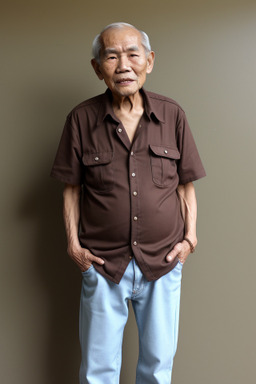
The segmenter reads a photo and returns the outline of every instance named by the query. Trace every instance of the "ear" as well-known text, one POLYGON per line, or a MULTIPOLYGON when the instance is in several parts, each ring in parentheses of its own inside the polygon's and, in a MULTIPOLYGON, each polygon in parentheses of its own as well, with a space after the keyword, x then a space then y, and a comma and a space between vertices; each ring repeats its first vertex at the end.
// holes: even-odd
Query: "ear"
POLYGON ((100 80, 103 80, 103 76, 100 69, 100 64, 96 61, 97 60, 93 58, 91 61, 91 64, 96 74, 100 80))
POLYGON ((147 59, 147 74, 150 74, 152 72, 154 64, 155 54, 153 51, 151 51, 148 56, 147 59))

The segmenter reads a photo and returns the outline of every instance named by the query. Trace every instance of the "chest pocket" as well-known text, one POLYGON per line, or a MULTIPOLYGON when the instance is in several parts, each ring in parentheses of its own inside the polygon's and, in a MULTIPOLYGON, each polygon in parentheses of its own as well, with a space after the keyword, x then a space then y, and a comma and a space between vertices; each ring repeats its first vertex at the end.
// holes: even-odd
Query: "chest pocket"
POLYGON ((98 192, 104 192, 112 190, 114 183, 114 174, 112 161, 113 159, 113 152, 96 152, 94 153, 88 153, 84 154, 82 158, 83 164, 85 168, 84 177, 84 182, 86 186, 98 192))
POLYGON ((176 163, 180 158, 180 154, 178 150, 170 147, 161 145, 161 146, 154 145, 150 145, 150 155, 152 178, 154 183, 159 186, 164 187, 168 186, 168 185, 172 184, 173 179, 177 173, 177 167, 176 163))

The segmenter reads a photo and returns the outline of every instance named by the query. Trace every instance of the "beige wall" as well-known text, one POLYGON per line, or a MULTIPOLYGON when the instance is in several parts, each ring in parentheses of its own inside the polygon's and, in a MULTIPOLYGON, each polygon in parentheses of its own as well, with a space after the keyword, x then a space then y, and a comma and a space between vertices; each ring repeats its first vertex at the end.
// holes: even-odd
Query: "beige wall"
MULTIPOLYGON (((184 266, 179 347, 175 362, 173 377, 173 384, 237 384, 254 382, 255 376, 255 195, 255 157, 256 52, 255 47, 256 25, 256 4, 254 0, 179 1, 175 0, 158 1, 132 0, 128 2, 99 0, 95 2, 58 0, 52 1, 8 1, 1 8, 1 113, 1 283, 1 382, 7 384, 73 384, 78 382, 79 350, 77 325, 80 287, 80 274, 67 256, 61 213, 61 185, 48 177, 66 115, 77 103, 104 90, 104 85, 97 80, 89 64, 91 42, 95 34, 106 24, 115 21, 128 21, 149 32, 157 57, 154 71, 148 80, 146 88, 175 98, 185 108, 209 177, 196 183, 199 206, 198 234, 199 242, 197 251, 184 266)), ((132 315, 126 332, 122 384, 132 384, 137 353, 136 330, 132 315)))

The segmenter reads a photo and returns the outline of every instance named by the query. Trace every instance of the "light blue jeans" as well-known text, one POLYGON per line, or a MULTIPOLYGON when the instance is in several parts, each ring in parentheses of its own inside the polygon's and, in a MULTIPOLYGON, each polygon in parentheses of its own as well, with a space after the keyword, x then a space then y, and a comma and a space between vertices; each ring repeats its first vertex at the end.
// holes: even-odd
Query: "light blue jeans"
POLYGON ((80 384, 118 384, 120 375, 123 333, 128 316, 128 302, 132 302, 138 328, 139 340, 139 356, 136 373, 136 384, 171 384, 173 360, 176 352, 178 337, 179 316, 182 264, 178 263, 173 270, 156 281, 148 282, 137 265, 133 258, 127 268, 119 284, 112 283, 97 272, 93 266, 83 273, 80 312, 80 340, 82 356, 80 371, 80 384))

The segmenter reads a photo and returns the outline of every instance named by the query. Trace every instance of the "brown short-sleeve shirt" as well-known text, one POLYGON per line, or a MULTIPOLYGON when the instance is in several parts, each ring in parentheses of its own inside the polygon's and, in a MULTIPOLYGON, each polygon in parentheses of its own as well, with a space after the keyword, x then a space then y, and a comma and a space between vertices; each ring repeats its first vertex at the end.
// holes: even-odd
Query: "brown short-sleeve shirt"
POLYGON ((104 276, 115 283, 119 283, 132 255, 134 256, 145 277, 150 281, 155 280, 167 273, 177 264, 177 259, 168 264, 165 258, 175 244, 184 238, 184 222, 181 215, 180 203, 177 193, 178 185, 194 181, 206 175, 184 112, 176 102, 169 98, 146 91, 142 88, 141 93, 144 100, 144 113, 139 123, 132 144, 130 141, 122 124, 114 114, 112 106, 112 96, 110 91, 81 103, 68 115, 51 174, 52 176, 65 183, 83 186, 80 211, 80 225, 79 238, 82 246, 89 249, 93 254, 104 259, 105 263, 102 267, 95 263, 95 268, 104 276))

